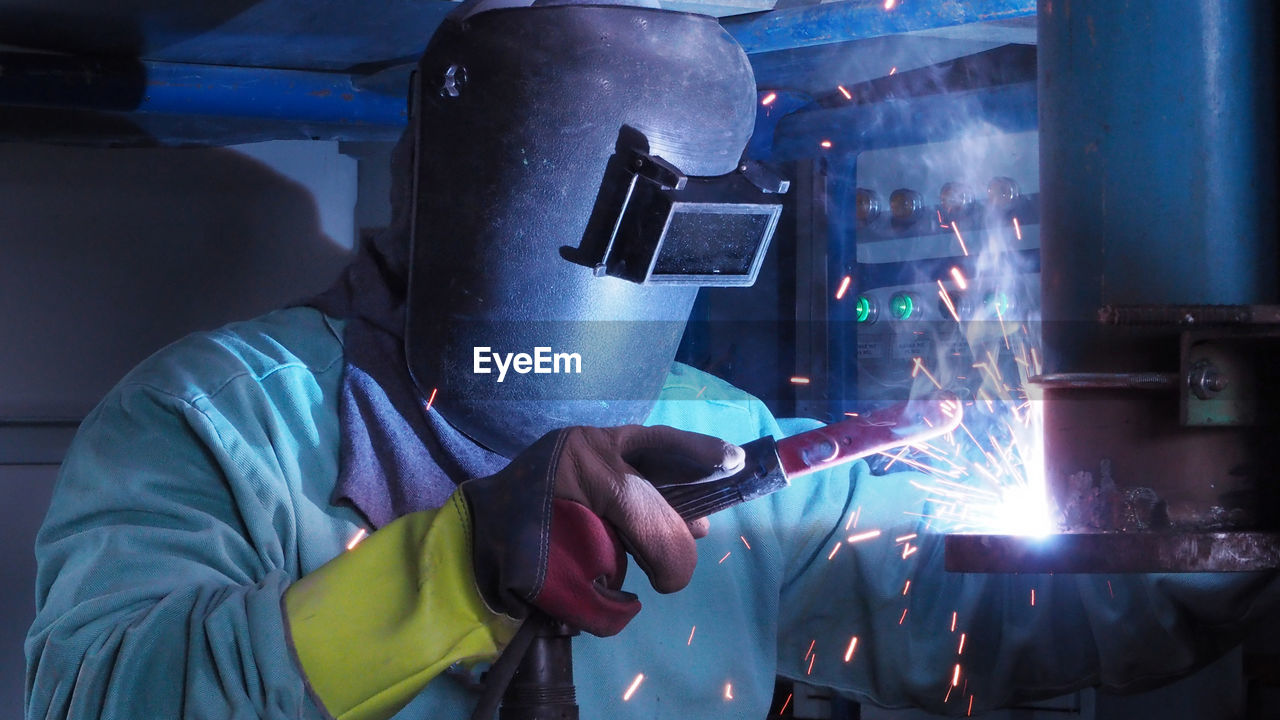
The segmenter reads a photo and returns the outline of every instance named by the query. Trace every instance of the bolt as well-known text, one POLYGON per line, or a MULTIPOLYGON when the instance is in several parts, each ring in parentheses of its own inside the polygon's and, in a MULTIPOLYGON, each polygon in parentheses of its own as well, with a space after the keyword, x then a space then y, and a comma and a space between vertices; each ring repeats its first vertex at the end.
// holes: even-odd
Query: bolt
POLYGON ((1211 399, 1224 390, 1228 384, 1228 380, 1213 363, 1207 360, 1200 360, 1193 365, 1188 376, 1188 384, 1191 391, 1196 397, 1202 400, 1207 400, 1211 399))
POLYGON ((452 64, 444 72, 439 93, 441 97, 458 97, 465 86, 467 82, 467 71, 465 67, 457 64, 452 64))

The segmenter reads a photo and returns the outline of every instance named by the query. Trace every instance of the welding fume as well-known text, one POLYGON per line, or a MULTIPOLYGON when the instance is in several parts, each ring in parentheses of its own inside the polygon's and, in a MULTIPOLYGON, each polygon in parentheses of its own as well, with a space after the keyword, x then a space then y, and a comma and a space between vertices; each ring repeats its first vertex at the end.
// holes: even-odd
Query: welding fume
MULTIPOLYGON (((777 245, 784 206, 797 191, 793 168, 749 155, 761 96, 749 57, 715 18, 638 3, 466 0, 438 28, 415 67, 409 124, 393 153, 392 225, 366 245, 330 290, 301 304, 182 339, 141 363, 107 395, 77 432, 37 541, 38 612, 27 639, 27 718, 261 717, 266 718, 766 718, 778 675, 869 704, 964 716, 1093 685, 1130 691, 1183 677, 1235 645, 1280 599, 1276 573, 1103 574, 974 568, 949 573, 946 502, 980 506, 996 471, 1025 490, 1039 458, 1016 439, 1034 436, 1030 407, 1002 382, 1014 355, 1018 377, 1060 393, 1086 373, 1147 371, 1145 367, 1045 369, 999 295, 957 305, 950 293, 977 273, 937 281, 939 308, 951 301, 952 335, 994 353, 963 389, 929 355, 899 358, 912 395, 818 419, 776 417, 765 403, 717 376, 675 360, 700 288, 745 293, 777 245), (1021 408, 1004 431, 993 407, 996 400, 1021 408), (481 355, 507 363, 503 378, 478 370, 481 355)), ((1215 394, 1207 366, 1247 368, 1257 323, 1227 332, 1159 339, 1215 394)), ((845 285, 837 301, 853 313, 911 314, 919 292, 845 285)), ((998 185, 989 198, 1009 198, 991 222, 1014 232, 1015 191, 998 185)), ((961 244, 973 217, 935 219, 961 244)), ((1046 208, 1044 232, 1075 232, 1046 208)), ((1026 535, 991 535, 977 542, 1033 544, 1026 535)), ((1051 410, 1044 425, 1051 442, 1065 431, 1051 410)), ((906 232, 886 219, 876 232, 906 232)))

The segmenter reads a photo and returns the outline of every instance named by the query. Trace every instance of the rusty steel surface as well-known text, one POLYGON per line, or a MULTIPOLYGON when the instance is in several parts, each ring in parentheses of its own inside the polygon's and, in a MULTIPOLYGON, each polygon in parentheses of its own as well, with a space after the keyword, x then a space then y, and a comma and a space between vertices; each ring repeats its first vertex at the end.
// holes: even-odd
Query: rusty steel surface
POLYGON ((1140 372, 1132 373, 1091 373, 1056 373, 1040 375, 1029 378, 1028 382, 1046 388, 1078 388, 1087 389, 1092 388, 1153 390, 1171 390, 1177 388, 1179 377, 1173 373, 1140 372))
POLYGON ((1158 305, 1108 305, 1098 309, 1098 321, 1107 325, 1167 325, 1180 326, 1203 325, 1269 325, 1280 324, 1280 305, 1183 305, 1162 304, 1158 305))
POLYGON ((1258 532, 1136 532, 1132 533, 1065 533, 1038 537, 1003 535, 958 534, 945 537, 945 567, 949 572, 1010 573, 1238 572, 1280 568, 1280 533, 1258 532))

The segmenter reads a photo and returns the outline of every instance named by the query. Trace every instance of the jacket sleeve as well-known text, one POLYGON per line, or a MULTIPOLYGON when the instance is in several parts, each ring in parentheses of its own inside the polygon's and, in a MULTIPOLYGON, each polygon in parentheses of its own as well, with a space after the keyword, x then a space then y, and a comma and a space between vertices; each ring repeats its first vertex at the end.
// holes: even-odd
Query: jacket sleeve
MULTIPOLYGON (((245 420, 260 432, 238 433, 205 397, 187 401, 147 385, 117 387, 85 421, 64 463, 48 515, 37 538, 37 616, 26 640, 28 718, 326 718, 325 698, 312 691, 299 664, 299 655, 326 656, 312 625, 295 629, 302 639, 295 655, 283 596, 300 573, 297 512, 302 489, 291 476, 299 446, 315 440, 290 431, 292 409, 252 400, 245 401, 245 420)), ((442 633, 441 655, 421 660, 434 668, 448 665, 455 649, 465 656, 482 654, 500 641, 502 623, 472 606, 463 609, 475 624, 471 644, 452 642, 460 630, 442 633)), ((390 532, 387 537, 426 542, 434 517, 426 513, 408 522, 416 532, 390 532)), ((413 579, 412 590, 427 584, 420 555, 402 551, 397 557, 413 579)), ((366 551, 338 557, 345 566, 394 562, 378 555, 376 542, 366 551)), ((299 594, 293 606, 302 614, 313 614, 326 606, 312 582, 310 594, 299 594)), ((384 717, 394 712, 384 692, 379 710, 359 717, 384 717)), ((438 533, 445 541, 463 531, 456 519, 438 533)), ((466 554, 439 574, 457 577, 466 554)), ((332 578, 334 560, 311 574, 332 578)), ((384 607, 366 602, 368 612, 384 612, 384 607)), ((418 673, 415 692, 429 679, 418 673)), ((403 701, 413 697, 401 683, 403 701)))
POLYGON ((796 679, 833 688, 891 707, 913 706, 960 714, 1098 685, 1123 691, 1146 689, 1194 671, 1239 642, 1248 626, 1276 608, 1280 590, 1275 573, 1104 575, 994 575, 945 572, 942 535, 928 530, 927 477, 910 471, 873 476, 863 462, 802 481, 780 497, 779 520, 789 555, 787 577, 780 594, 779 673, 796 679))

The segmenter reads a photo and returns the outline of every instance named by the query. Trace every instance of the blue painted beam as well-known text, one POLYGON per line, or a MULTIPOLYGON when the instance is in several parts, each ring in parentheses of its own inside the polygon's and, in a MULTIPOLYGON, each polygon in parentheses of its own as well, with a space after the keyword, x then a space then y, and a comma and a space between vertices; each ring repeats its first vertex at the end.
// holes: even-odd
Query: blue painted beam
POLYGON ((164 115, 271 120, 351 126, 402 127, 408 122, 405 92, 383 93, 359 87, 360 76, 338 73, 188 64, 130 60, 95 60, 25 53, 0 53, 0 105, 164 115))
POLYGON ((1027 82, 976 90, 890 100, 868 105, 850 104, 844 107, 795 113, 781 120, 774 134, 772 155, 765 159, 776 162, 821 156, 827 154, 855 153, 876 148, 893 147, 949 140, 973 133, 984 134, 1026 131, 1037 128, 1037 92, 1035 83, 1027 82), (824 141, 831 143, 829 149, 822 146, 824 141))
POLYGON ((845 0, 804 7, 779 10, 724 18, 721 23, 749 54, 835 43, 929 29, 1029 16, 1036 13, 1036 0, 944 0, 940 2, 925 0, 896 0, 890 9, 885 9, 885 0, 845 0))

